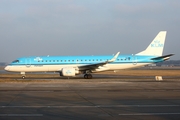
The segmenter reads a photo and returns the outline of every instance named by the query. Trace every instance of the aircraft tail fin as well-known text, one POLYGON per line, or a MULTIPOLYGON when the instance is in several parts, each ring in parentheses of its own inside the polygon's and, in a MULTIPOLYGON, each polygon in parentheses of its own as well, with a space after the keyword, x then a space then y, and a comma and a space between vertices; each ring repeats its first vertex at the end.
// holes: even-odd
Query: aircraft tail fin
POLYGON ((166 35, 166 31, 160 31, 156 37, 154 39, 145 50, 141 52, 136 54, 137 55, 147 55, 158 56, 162 56, 164 46, 165 42, 166 35))

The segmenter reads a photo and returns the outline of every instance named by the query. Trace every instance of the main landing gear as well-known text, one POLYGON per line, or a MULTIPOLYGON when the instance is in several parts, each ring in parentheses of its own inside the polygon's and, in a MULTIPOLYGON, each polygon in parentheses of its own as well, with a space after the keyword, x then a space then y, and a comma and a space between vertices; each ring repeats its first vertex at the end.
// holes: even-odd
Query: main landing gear
POLYGON ((90 74, 85 74, 84 77, 86 79, 92 79, 92 75, 90 74))

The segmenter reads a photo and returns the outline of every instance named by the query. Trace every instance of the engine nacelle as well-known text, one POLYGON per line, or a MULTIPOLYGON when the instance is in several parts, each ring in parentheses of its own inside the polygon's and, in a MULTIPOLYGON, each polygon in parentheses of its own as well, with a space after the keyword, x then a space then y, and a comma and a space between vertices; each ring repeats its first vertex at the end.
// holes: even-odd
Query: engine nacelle
POLYGON ((68 67, 66 68, 62 68, 61 73, 60 71, 60 76, 74 76, 80 72, 78 71, 76 71, 76 69, 72 67, 68 67))

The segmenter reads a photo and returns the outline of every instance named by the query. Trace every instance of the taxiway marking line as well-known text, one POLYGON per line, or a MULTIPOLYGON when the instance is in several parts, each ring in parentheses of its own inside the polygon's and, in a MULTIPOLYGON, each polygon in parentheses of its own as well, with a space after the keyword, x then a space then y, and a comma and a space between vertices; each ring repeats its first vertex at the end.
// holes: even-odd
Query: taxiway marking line
POLYGON ((157 115, 180 115, 180 113, 131 113, 129 114, 117 114, 120 116, 144 116, 157 115))
POLYGON ((0 114, 0 117, 38 117, 43 116, 43 114, 0 114))
POLYGON ((94 105, 90 106, 83 106, 77 105, 79 106, 0 106, 0 108, 97 108, 95 107, 100 108, 107 108, 114 107, 118 108, 127 107, 180 107, 180 105, 96 105, 92 106, 94 105))

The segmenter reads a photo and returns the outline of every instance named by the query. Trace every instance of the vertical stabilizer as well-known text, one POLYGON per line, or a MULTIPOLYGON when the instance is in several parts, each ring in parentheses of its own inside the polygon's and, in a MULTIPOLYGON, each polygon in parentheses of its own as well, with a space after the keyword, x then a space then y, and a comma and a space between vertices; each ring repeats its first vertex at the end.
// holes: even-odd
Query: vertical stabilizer
POLYGON ((136 54, 137 55, 147 55, 158 56, 162 56, 164 46, 165 42, 166 35, 166 31, 160 31, 156 37, 154 39, 145 50, 141 52, 136 54))

